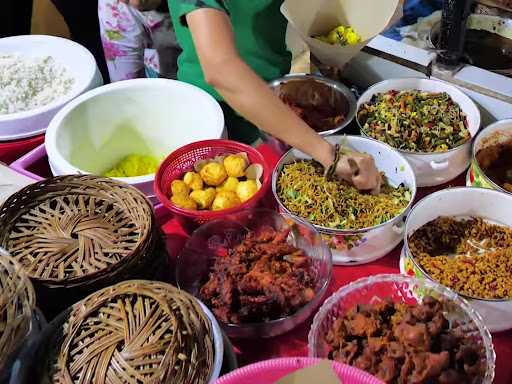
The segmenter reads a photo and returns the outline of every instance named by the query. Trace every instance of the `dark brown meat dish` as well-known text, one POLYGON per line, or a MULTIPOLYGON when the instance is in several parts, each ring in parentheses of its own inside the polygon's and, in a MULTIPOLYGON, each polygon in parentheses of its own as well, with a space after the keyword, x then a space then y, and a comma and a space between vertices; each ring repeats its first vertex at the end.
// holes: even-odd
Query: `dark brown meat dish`
POLYGON ((216 258, 207 282, 201 287, 200 298, 215 314, 222 322, 235 324, 268 321, 291 315, 314 298, 314 275, 308 258, 303 251, 287 243, 288 232, 276 232, 273 228, 265 227, 256 233, 251 231, 241 244, 232 250, 225 256, 220 256, 216 258))
POLYGON ((479 350, 466 339, 460 329, 451 329, 448 321, 442 313, 442 303, 430 297, 426 297, 421 305, 410 306, 402 304, 395 304, 390 301, 368 306, 359 305, 351 310, 342 318, 338 318, 325 338, 331 350, 328 358, 363 369, 387 383, 394 384, 473 384, 481 382, 485 368, 481 360, 479 350))

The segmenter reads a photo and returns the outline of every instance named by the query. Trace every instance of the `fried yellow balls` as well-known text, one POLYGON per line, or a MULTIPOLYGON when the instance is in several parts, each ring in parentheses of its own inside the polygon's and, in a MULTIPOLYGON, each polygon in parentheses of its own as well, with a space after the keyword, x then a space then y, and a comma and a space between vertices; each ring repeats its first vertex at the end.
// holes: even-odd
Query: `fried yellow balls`
POLYGON ((223 191, 227 191, 236 192, 236 189, 239 183, 239 180, 235 177, 228 177, 225 181, 221 186, 217 187, 217 190, 218 192, 223 191))
POLYGON ((203 210, 208 209, 210 208, 216 196, 216 190, 213 188, 208 188, 204 190, 198 190, 194 191, 190 194, 190 198, 196 203, 199 208, 203 210))
POLYGON ((171 184, 171 195, 174 196, 188 196, 190 192, 190 188, 189 187, 184 181, 180 180, 174 180, 171 184))
POLYGON ((184 177, 183 180, 188 187, 193 190, 202 190, 203 188, 203 181, 200 175, 194 172, 187 172, 184 177))
POLYGON ((246 202, 256 194, 258 190, 259 189, 256 181, 254 180, 246 180, 248 181, 243 181, 238 184, 236 191, 236 193, 238 197, 242 202, 246 202))
POLYGON ((239 178, 244 176, 244 173, 248 165, 246 159, 240 155, 228 155, 223 162, 225 168, 228 176, 233 177, 239 178))
POLYGON ((241 202, 236 193, 229 191, 222 191, 218 192, 212 205, 212 210, 214 211, 223 210, 235 207, 241 204, 241 202))
POLYGON ((200 171, 200 175, 204 182, 209 185, 215 187, 219 186, 226 180, 228 176, 226 170, 223 165, 216 162, 212 162, 205 165, 200 171))
POLYGON ((187 196, 175 195, 171 197, 171 199, 172 203, 178 207, 184 209, 193 210, 197 210, 197 206, 196 202, 189 197, 187 196))

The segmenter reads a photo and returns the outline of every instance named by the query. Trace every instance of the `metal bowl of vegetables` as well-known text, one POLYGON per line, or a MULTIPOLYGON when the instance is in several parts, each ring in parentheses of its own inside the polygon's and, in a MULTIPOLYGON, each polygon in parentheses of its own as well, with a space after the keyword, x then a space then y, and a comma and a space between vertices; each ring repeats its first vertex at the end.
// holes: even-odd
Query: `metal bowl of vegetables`
POLYGON ((380 82, 369 88, 358 100, 356 119, 360 127, 362 136, 374 138, 390 145, 402 153, 413 167, 419 187, 436 186, 448 182, 462 173, 470 165, 471 151, 471 142, 480 128, 480 112, 474 102, 458 88, 442 81, 417 78, 406 78, 402 79, 391 79, 380 82))
MULTIPOLYGON (((269 86, 280 98, 284 102, 312 128, 322 136, 332 135, 340 131, 349 125, 355 117, 357 100, 351 90, 343 84, 325 77, 309 74, 291 74, 270 82, 269 86)), ((262 131, 263 139, 282 155, 291 148, 288 145, 262 131)))
POLYGON ((331 144, 341 144, 343 150, 352 150, 370 154, 374 158, 376 166, 384 175, 385 182, 379 195, 373 196, 359 191, 345 182, 333 180, 327 181, 323 175, 323 168, 305 154, 295 149, 290 150, 280 160, 273 173, 272 182, 272 191, 281 211, 295 216, 314 225, 331 249, 334 264, 343 265, 352 265, 368 263, 384 256, 400 243, 403 238, 405 218, 412 205, 416 192, 416 180, 412 167, 400 153, 389 146, 374 139, 357 136, 339 136, 326 137, 331 144))

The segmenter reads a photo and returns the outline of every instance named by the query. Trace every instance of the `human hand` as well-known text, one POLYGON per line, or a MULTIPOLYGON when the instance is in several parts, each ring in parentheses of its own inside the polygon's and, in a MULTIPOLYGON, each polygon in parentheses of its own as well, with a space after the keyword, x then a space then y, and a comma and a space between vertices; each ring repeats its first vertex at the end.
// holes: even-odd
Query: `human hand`
POLYGON ((372 194, 379 194, 382 182, 382 177, 375 164, 373 157, 367 154, 351 151, 349 152, 345 151, 340 157, 335 169, 334 173, 337 177, 350 183, 359 190, 364 191, 368 191, 372 194))

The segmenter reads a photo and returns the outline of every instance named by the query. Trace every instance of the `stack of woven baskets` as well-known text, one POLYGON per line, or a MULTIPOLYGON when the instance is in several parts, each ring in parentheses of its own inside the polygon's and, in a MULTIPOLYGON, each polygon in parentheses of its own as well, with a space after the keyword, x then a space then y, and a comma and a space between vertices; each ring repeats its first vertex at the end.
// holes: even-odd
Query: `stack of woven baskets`
POLYGON ((18 263, 6 254, 0 251, 0 381, 2 381, 4 375, 3 371, 8 369, 9 361, 30 331, 33 312, 35 305, 35 297, 34 290, 28 278, 18 263))
POLYGON ((21 375, 23 384, 47 383, 60 384, 134 383, 143 384, 171 383, 176 384, 199 384, 212 383, 218 377, 222 360, 222 338, 219 326, 213 315, 192 296, 165 283, 140 280, 133 280, 120 283, 97 292, 77 303, 52 323, 40 346, 43 350, 30 369, 31 374, 21 375))
POLYGON ((165 258, 159 256, 155 249, 160 239, 158 229, 152 207, 146 198, 136 189, 128 185, 109 179, 86 175, 78 175, 52 178, 30 185, 9 198, 0 209, 0 247, 4 247, 22 267, 33 282, 37 295, 38 305, 47 316, 51 317, 94 291, 127 279, 136 278, 153 278, 154 271, 163 269, 157 265, 165 258))

